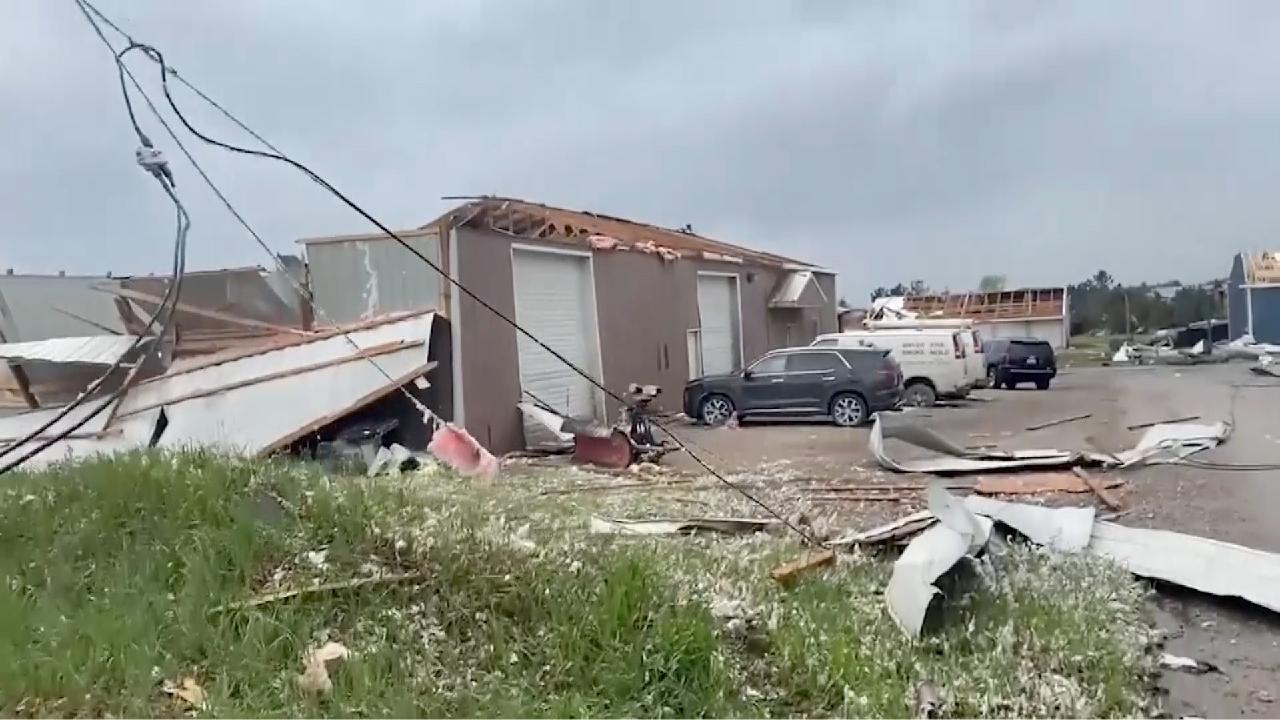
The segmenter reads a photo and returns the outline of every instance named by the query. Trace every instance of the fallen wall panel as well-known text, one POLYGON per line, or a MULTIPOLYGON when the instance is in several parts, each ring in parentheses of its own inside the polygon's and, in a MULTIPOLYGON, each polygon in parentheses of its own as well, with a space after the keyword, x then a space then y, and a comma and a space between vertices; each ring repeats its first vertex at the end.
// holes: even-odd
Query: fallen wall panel
POLYGON ((1280 555, 1217 540, 1162 530, 1135 528, 1104 521, 1095 522, 1088 552, 1109 558, 1140 577, 1161 580, 1217 596, 1237 597, 1280 613, 1280 555))
POLYGON ((310 339, 284 347, 259 351, 168 374, 140 384, 120 403, 119 417, 124 418, 155 408, 164 407, 169 424, 159 443, 165 447, 208 446, 255 455, 274 451, 382 397, 428 372, 435 365, 428 359, 433 313, 420 313, 349 331, 350 340, 340 335, 310 339))

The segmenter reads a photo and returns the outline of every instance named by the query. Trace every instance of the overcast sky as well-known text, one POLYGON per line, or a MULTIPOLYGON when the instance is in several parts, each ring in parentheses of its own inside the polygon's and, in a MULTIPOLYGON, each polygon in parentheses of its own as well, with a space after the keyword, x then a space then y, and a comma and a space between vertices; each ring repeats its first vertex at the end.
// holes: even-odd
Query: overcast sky
MULTIPOLYGON (((984 273, 1005 274, 1011 284, 1064 284, 1104 267, 1121 281, 1196 280, 1225 275, 1237 250, 1274 246, 1280 200, 1280 2, 925 2, 601 0, 203 1, 97 0, 98 7, 274 143, 320 172, 393 227, 420 226, 447 207, 441 195, 502 194, 673 226, 689 223, 702 234, 819 263, 840 272, 840 293, 859 302, 872 287, 920 278, 935 287, 972 288, 984 273)), ((0 266, 23 272, 135 273, 164 270, 172 237, 171 206, 133 161, 134 146, 110 56, 70 0, 4 0, 0 5, 0 216, 0 266)), ((298 237, 367 231, 363 221, 291 169, 209 148, 190 138, 195 155, 275 249, 291 252, 298 237)), ((189 267, 210 268, 270 262, 208 192, 153 119, 141 111, 142 124, 175 163, 179 191, 193 214, 189 267)), ((192 118, 225 138, 241 137, 184 93, 192 118)), ((155 66, 137 56, 132 65, 159 92, 155 66)))

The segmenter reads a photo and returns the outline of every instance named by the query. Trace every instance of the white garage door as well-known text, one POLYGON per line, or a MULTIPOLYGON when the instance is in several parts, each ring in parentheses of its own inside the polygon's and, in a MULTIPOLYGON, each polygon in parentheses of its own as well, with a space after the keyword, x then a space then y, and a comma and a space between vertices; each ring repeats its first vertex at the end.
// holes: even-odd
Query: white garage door
POLYGON ((701 331, 702 371, 708 375, 732 372, 741 366, 739 308, 737 281, 736 276, 699 275, 697 281, 698 303, 701 331))
MULTIPOLYGON (((513 253, 513 271, 516 320, 524 328, 577 366, 597 378, 600 374, 593 281, 589 259, 581 256, 529 250, 515 249, 513 253)), ((524 335, 517 332, 519 375, 522 388, 560 413, 582 419, 600 419, 596 390, 588 381, 524 335)), ((555 444, 553 437, 540 423, 525 420, 526 445, 555 444)))

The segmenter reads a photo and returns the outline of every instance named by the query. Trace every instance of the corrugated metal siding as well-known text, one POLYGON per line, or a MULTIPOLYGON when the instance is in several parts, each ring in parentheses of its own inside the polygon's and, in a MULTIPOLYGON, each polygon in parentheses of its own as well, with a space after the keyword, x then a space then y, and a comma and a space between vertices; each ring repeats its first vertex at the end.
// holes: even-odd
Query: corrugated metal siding
MULTIPOLYGON (((307 245, 307 253, 317 326, 350 323, 397 311, 431 309, 444 312, 440 305, 442 280, 435 271, 394 240, 375 238, 320 242, 307 245)), ((439 266, 441 257, 439 237, 433 233, 403 236, 409 244, 439 266)))
MULTIPOLYGON (((743 360, 748 362, 781 343, 773 334, 770 321, 780 315, 767 307, 783 269, 686 258, 675 262, 663 262, 655 256, 632 251, 601 251, 593 253, 602 374, 605 385, 621 395, 629 383, 658 384, 663 390, 656 403, 659 409, 679 411, 688 370, 686 332, 699 326, 697 294, 698 271, 733 273, 740 279, 743 360)), ((466 428, 492 451, 501 452, 524 447, 520 413, 515 406, 520 397, 516 332, 468 297, 459 298, 459 348, 454 348, 461 363, 466 428)), ((512 237, 470 228, 459 228, 456 259, 459 280, 499 310, 510 315, 516 313, 511 260, 512 237)), ((789 312, 803 321, 805 335, 835 329, 835 292, 833 275, 817 276, 829 299, 829 306, 789 312)), ((563 243, 520 240, 520 244, 552 248, 563 247, 563 243)), ((607 417, 617 417, 617 403, 608 401, 607 417)))
POLYGON ((1229 335, 1231 339, 1238 338, 1248 330, 1248 319, 1247 294, 1243 286, 1245 282, 1245 275, 1242 255, 1238 254, 1234 257, 1231 271, 1228 278, 1227 301, 1229 335))
POLYGON ((111 294, 93 289, 94 284, 110 282, 108 278, 97 276, 50 276, 0 275, 0 331, 8 342, 34 341, 60 337, 93 335, 102 333, 104 327, 117 332, 124 332, 124 327, 111 294))
POLYGON ((1248 292, 1252 297, 1252 316, 1253 334, 1258 342, 1280 344, 1280 288, 1253 288, 1248 292))

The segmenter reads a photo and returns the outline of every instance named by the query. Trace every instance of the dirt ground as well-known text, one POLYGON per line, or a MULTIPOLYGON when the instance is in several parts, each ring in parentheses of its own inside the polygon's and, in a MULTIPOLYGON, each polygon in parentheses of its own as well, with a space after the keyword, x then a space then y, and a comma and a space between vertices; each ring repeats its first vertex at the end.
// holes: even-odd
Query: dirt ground
MULTIPOLYGON (((1275 402, 1280 400, 1280 380, 1272 389, 1240 363, 1194 367, 1067 369, 1050 390, 980 391, 972 401, 912 413, 959 444, 997 443, 1006 448, 1049 448, 1115 451, 1133 446, 1142 431, 1126 431, 1126 425, 1197 414, 1206 422, 1233 419, 1236 430, 1227 444, 1196 457, 1226 463, 1280 462, 1280 423, 1275 418, 1275 402), (1089 412, 1090 418, 1040 430, 1025 431, 1027 425, 1089 412)), ((1280 704, 1266 700, 1280 694, 1280 618, 1247 605, 1162 587, 1154 601, 1156 620, 1169 637, 1165 651, 1214 663, 1223 672, 1197 675, 1165 671, 1161 684, 1169 692, 1165 707, 1171 716, 1264 717, 1280 714, 1280 704)), ((1124 523, 1201 535, 1280 553, 1280 526, 1272 515, 1280 505, 1280 472, 1211 471, 1185 467, 1155 466, 1126 473, 1124 523)), ((868 453, 866 429, 843 429, 812 423, 745 424, 737 430, 688 427, 679 434, 718 470, 742 472, 757 468, 786 466, 790 480, 841 481, 882 484, 903 483, 904 478, 878 469, 868 453)), ((897 503, 841 503, 841 517, 866 524, 901 515, 920 506, 922 499, 897 503)), ((697 468, 688 457, 671 456, 668 462, 690 471, 697 468)), ((1087 497, 1057 497, 1057 501, 1088 503, 1087 497)))

